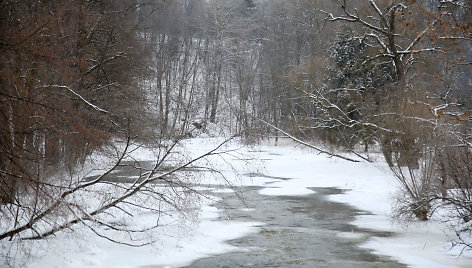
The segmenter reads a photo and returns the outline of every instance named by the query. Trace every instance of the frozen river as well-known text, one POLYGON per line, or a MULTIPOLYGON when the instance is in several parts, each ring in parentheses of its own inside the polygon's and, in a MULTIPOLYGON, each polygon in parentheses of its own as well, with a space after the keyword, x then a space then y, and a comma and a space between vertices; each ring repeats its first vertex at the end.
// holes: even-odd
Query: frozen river
MULTIPOLYGON (((23 267, 45 268, 54 267, 80 268, 85 267, 103 268, 112 267, 141 268, 188 267, 405 267, 470 267, 472 258, 468 255, 458 257, 448 246, 448 237, 444 232, 440 223, 413 224, 407 229, 391 221, 391 199, 396 190, 393 178, 384 170, 389 170, 385 163, 355 163, 334 159, 290 146, 281 147, 266 146, 257 151, 246 150, 246 154, 237 155, 229 154, 224 157, 211 159, 222 170, 225 180, 199 173, 197 187, 203 194, 217 197, 202 200, 198 218, 193 219, 189 227, 184 227, 173 217, 160 219, 165 223, 151 234, 159 239, 155 245, 133 248, 101 239, 84 227, 79 226, 74 237, 81 235, 79 239, 72 239, 68 233, 60 233, 49 241, 37 241, 31 253, 35 256, 34 261, 23 267), (254 163, 246 156, 253 152, 260 161, 254 163), (241 192, 239 196, 229 189, 228 182, 241 192), (224 168, 227 161, 232 168, 224 168)), ((137 171, 126 166, 119 167, 113 175, 105 178, 104 182, 119 181, 125 183, 135 182, 137 171)), ((151 158, 145 152, 138 160, 143 168, 152 168, 151 158)), ((155 220, 147 214, 137 214, 132 222, 155 220)), ((204 140, 196 140, 189 147, 197 152, 205 144, 204 140)))
POLYGON ((345 204, 330 201, 325 197, 329 195, 340 194, 341 190, 334 188, 312 188, 314 194, 301 196, 270 196, 258 194, 262 187, 244 187, 241 191, 248 207, 246 208, 234 193, 225 193, 221 194, 222 201, 218 203, 218 208, 222 210, 221 214, 222 220, 229 220, 259 222, 266 224, 260 227, 260 231, 228 242, 239 249, 235 251, 198 260, 186 267, 311 267, 406 267, 388 257, 373 254, 367 249, 358 248, 358 245, 373 236, 389 236, 390 234, 361 229, 349 223, 358 215, 366 213, 345 204))
MULTIPOLYGON (((389 233, 362 229, 351 224, 355 216, 367 214, 347 204, 330 201, 327 196, 331 195, 342 194, 342 190, 337 188, 321 187, 311 187, 312 194, 297 196, 262 195, 259 191, 271 186, 271 181, 264 186, 243 186, 238 190, 242 193, 238 196, 233 192, 222 193, 208 192, 222 200, 214 204, 218 209, 221 221, 251 222, 263 223, 259 230, 237 239, 226 242, 238 249, 234 251, 197 260, 185 267, 199 267, 203 268, 220 267, 407 267, 386 256, 377 255, 368 250, 358 246, 373 236, 382 237, 393 235, 389 233)), ((135 171, 129 169, 125 167, 120 167, 113 178, 108 179, 114 181, 119 180, 123 181, 132 180, 135 171)), ((271 177, 261 174, 246 174, 247 177, 264 178, 277 182, 290 180, 289 178, 271 177)), ((152 163, 143 161, 140 165, 150 168, 152 163)))

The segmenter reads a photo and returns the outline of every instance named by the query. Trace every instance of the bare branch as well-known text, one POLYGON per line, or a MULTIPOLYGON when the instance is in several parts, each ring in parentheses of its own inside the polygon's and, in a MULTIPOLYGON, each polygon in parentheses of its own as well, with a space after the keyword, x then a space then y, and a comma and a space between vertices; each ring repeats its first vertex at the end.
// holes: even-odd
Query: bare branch
POLYGON ((322 153, 338 158, 352 162, 361 162, 358 160, 352 159, 344 156, 327 151, 319 148, 311 144, 301 140, 288 133, 277 127, 261 119, 258 119, 258 120, 276 130, 280 132, 288 137, 294 141, 298 143, 322 153))
POLYGON ((108 113, 110 113, 109 112, 103 109, 92 103, 86 99, 78 93, 71 88, 71 87, 63 85, 44 85, 37 88, 59 88, 68 90, 70 92, 76 96, 80 99, 85 103, 90 106, 94 109, 101 112, 108 113))

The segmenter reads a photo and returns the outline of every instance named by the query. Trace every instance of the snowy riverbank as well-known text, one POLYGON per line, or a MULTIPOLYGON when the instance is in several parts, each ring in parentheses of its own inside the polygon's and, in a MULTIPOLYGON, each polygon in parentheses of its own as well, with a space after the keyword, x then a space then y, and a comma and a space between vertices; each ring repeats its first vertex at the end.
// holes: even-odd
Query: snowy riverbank
MULTIPOLYGON (((362 247, 370 248, 383 255, 391 256, 400 262, 412 267, 471 267, 472 259, 470 252, 465 252, 464 256, 457 256, 458 251, 449 251, 448 236, 442 230, 440 223, 412 224, 406 229, 390 220, 391 200, 396 191, 395 179, 389 174, 388 167, 382 163, 354 163, 331 158, 291 144, 276 146, 269 145, 247 147, 234 142, 228 145, 228 149, 240 149, 222 158, 218 156, 210 160, 215 168, 222 168, 225 179, 209 177, 200 178, 205 191, 230 191, 226 182, 230 182, 235 186, 262 186, 260 194, 272 196, 276 195, 295 196, 313 193, 312 187, 334 187, 346 190, 344 194, 329 196, 333 201, 346 203, 373 214, 357 216, 354 224, 362 228, 397 233, 392 237, 369 239, 362 247), (234 171, 242 174, 254 172, 254 176, 237 176, 234 171), (256 176, 261 171, 268 176, 256 176), (290 179, 281 180, 270 176, 290 179)), ((132 248, 99 238, 83 227, 73 234, 62 233, 45 241, 34 242, 30 254, 31 259, 27 260, 23 250, 11 255, 17 258, 17 263, 28 267, 98 267, 178 267, 188 264, 197 259, 234 250, 234 247, 224 242, 254 232, 258 232, 264 222, 247 222, 229 219, 221 219, 219 212, 215 207, 216 197, 202 200, 200 213, 194 222, 185 224, 171 221, 153 234, 160 239, 152 246, 132 248)), ((196 155, 217 142, 213 139, 194 139, 186 142, 185 148, 188 152, 196 155)), ((151 160, 152 154, 144 151, 137 151, 133 154, 140 160, 151 160)), ((149 220, 146 214, 134 221, 149 220)), ((349 234, 339 232, 337 236, 349 238, 349 234)), ((8 242, 1 245, 4 251, 9 249, 8 242)))
POLYGON ((278 188, 271 188, 263 190, 272 194, 292 195, 301 193, 308 187, 334 187, 347 190, 344 194, 331 196, 330 200, 347 203, 358 208, 372 213, 372 215, 359 215, 353 223, 359 227, 378 231, 393 232, 397 234, 392 237, 375 237, 363 244, 362 247, 369 248, 380 254, 391 256, 399 261, 412 267, 472 267, 472 252, 464 251, 462 256, 459 256, 460 248, 452 249, 449 241, 453 234, 445 232, 446 226, 434 221, 427 223, 412 223, 407 226, 392 222, 391 216, 392 200, 397 191, 398 186, 387 165, 383 162, 371 163, 354 163, 326 157, 325 155, 315 155, 307 150, 295 149, 289 147, 262 147, 279 155, 266 162, 268 174, 277 174, 277 176, 288 176, 295 179, 270 185, 278 188))

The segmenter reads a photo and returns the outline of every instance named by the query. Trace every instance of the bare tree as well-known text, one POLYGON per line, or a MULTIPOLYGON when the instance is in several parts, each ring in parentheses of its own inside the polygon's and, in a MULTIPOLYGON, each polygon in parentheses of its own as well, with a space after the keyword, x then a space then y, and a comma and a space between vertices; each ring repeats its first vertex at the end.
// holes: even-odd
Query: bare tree
MULTIPOLYGON (((360 58, 346 54, 349 61, 342 64, 343 68, 357 67, 353 71, 344 69, 342 74, 347 74, 347 84, 341 84, 336 88, 317 88, 307 92, 325 114, 321 122, 327 128, 334 126, 371 132, 379 143, 386 160, 403 189, 399 209, 399 213, 413 213, 416 218, 426 221, 434 211, 433 202, 441 192, 445 195, 447 186, 447 175, 441 175, 438 170, 449 171, 445 173, 458 174, 460 170, 452 171, 451 166, 445 163, 438 165, 445 152, 450 152, 449 159, 458 153, 451 148, 460 144, 464 154, 469 150, 463 138, 461 143, 455 137, 463 136, 458 129, 450 124, 451 117, 460 118, 467 114, 452 93, 457 86, 454 81, 445 79, 448 74, 451 78, 454 69, 456 74, 465 71, 458 67, 469 55, 463 53, 463 47, 470 47, 469 39, 470 27, 466 25, 470 18, 471 7, 461 1, 433 1, 419 3, 415 1, 381 1, 369 0, 366 7, 362 9, 355 8, 352 1, 337 1, 338 11, 321 10, 326 16, 326 21, 337 22, 350 27, 351 31, 348 37, 358 41, 350 45, 360 44, 354 51, 360 58), (358 70, 379 76, 375 71, 383 66, 393 71, 379 73, 385 77, 390 77, 384 85, 373 87, 373 94, 369 94, 369 85, 364 81, 357 83, 352 79, 360 76, 358 70), (453 143, 447 146, 441 140, 448 140, 453 143), (412 10, 421 10, 421 14, 412 10), (442 62, 433 58, 442 58, 442 62), (443 116, 450 119, 443 120, 443 116)), ((468 176, 450 175, 466 181, 468 176)), ((464 185, 455 184, 454 188, 464 189, 464 185)), ((467 210, 459 209, 460 205, 455 208, 464 212, 462 216, 468 214, 467 210)), ((468 200, 467 189, 462 198, 468 200)), ((460 124, 462 128, 467 128, 468 123, 460 124)), ((457 204, 461 202, 449 202, 457 204)))

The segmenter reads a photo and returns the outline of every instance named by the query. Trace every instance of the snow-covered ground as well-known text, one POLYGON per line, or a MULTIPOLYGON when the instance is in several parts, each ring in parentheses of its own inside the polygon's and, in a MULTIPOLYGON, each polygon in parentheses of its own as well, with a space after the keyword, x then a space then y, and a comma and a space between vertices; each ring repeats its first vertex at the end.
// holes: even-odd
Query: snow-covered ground
POLYGON ((407 227, 391 220, 392 201, 398 186, 388 167, 384 162, 370 163, 353 163, 317 154, 305 149, 294 149, 292 145, 278 147, 266 146, 261 149, 280 155, 271 156, 272 160, 266 161, 267 174, 282 177, 289 177, 294 179, 271 184, 271 188, 260 191, 269 194, 291 195, 304 194, 308 187, 335 187, 348 190, 343 195, 334 195, 329 198, 334 201, 347 203, 358 208, 372 213, 372 215, 365 215, 357 216, 354 224, 360 227, 381 231, 394 232, 398 235, 384 238, 374 237, 361 246, 371 249, 380 254, 391 256, 399 261, 412 267, 472 267, 472 252, 466 251, 459 257, 460 248, 451 249, 450 239, 453 235, 446 232, 445 226, 437 222, 421 223, 410 223, 407 227))
MULTIPOLYGON (((309 187, 336 187, 348 190, 344 194, 329 196, 334 201, 347 203, 373 214, 358 216, 354 224, 364 228, 393 232, 398 234, 387 238, 372 238, 361 246, 369 248, 383 255, 388 255, 412 267, 472 267, 472 254, 468 252, 459 257, 456 251, 450 251, 449 238, 440 223, 416 224, 409 224, 408 229, 390 220, 391 202, 397 186, 386 165, 382 163, 354 163, 328 157, 290 143, 283 144, 276 147, 269 144, 255 147, 243 146, 236 142, 232 142, 227 149, 240 149, 224 156, 215 156, 208 160, 213 166, 223 170, 224 179, 208 176, 200 178, 207 187, 201 188, 218 192, 229 192, 227 181, 236 186, 256 185, 264 187, 259 193, 266 195, 305 195, 313 192, 309 187), (268 175, 248 177, 236 175, 250 172, 268 175), (269 178, 269 176, 291 178, 290 180, 281 180, 269 178)), ((132 248, 98 238, 83 228, 72 234, 62 233, 45 241, 36 242, 30 249, 30 259, 26 259, 24 251, 18 251, 12 255, 22 267, 71 267, 179 267, 206 256, 228 252, 236 248, 224 242, 256 231, 265 223, 236 221, 229 219, 219 219, 219 212, 213 205, 217 200, 213 198, 203 200, 198 220, 192 224, 171 224, 157 231, 158 242, 152 246, 132 248)), ((186 142, 185 149, 190 154, 198 155, 222 139, 193 139, 186 142)), ((133 153, 137 159, 144 160, 151 158, 153 153, 143 150, 138 150, 133 153)), ((3 241, 0 248, 4 251, 8 250, 9 245, 3 241)), ((147 219, 143 214, 142 219, 133 219, 137 221, 147 219)), ((340 237, 348 234, 339 233, 340 237)))

